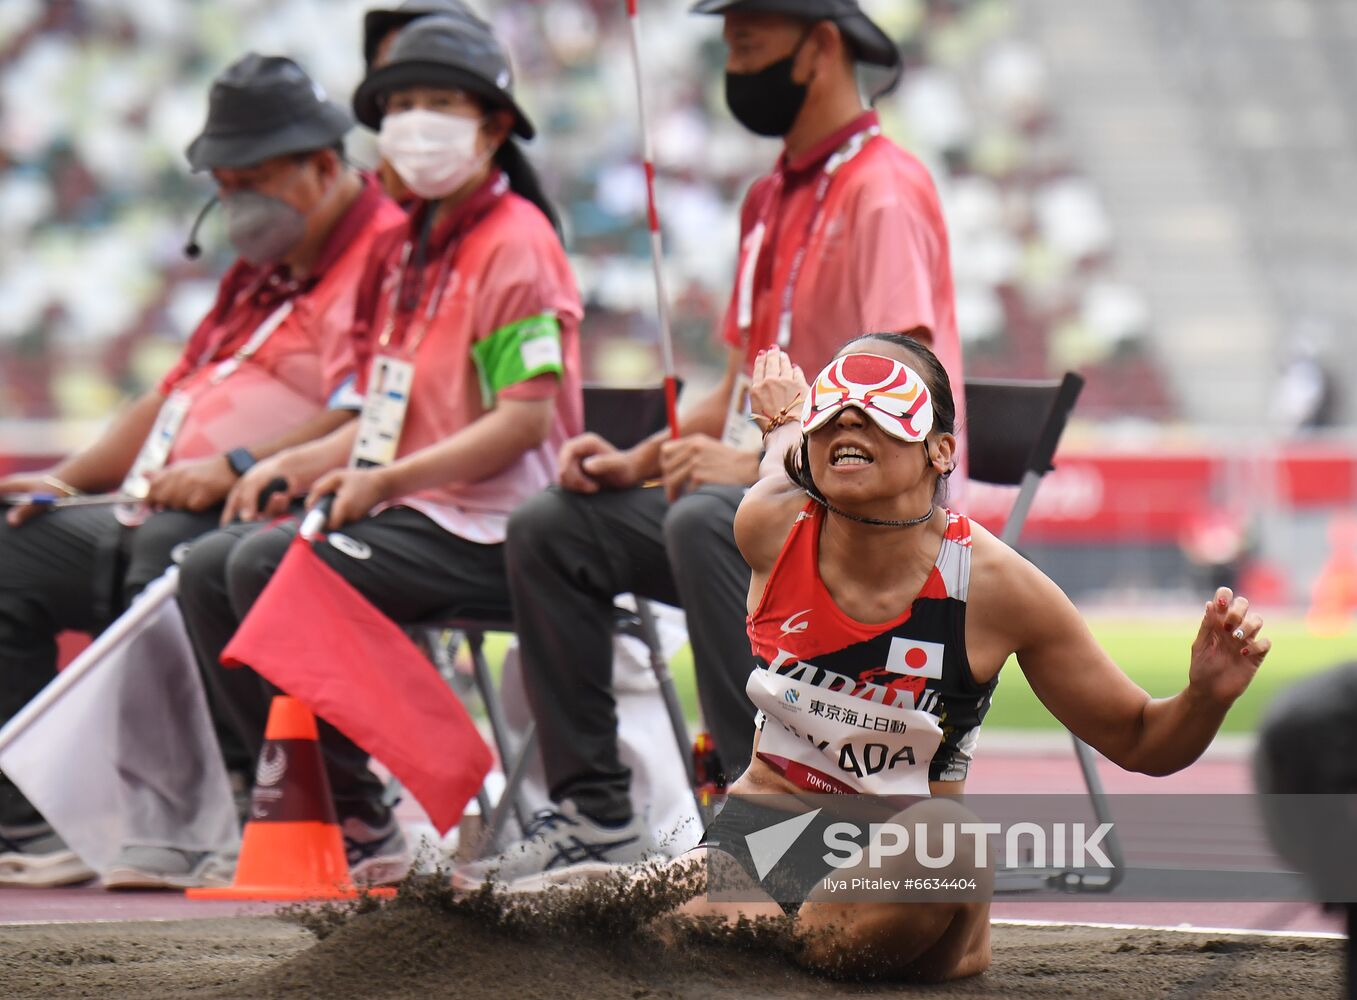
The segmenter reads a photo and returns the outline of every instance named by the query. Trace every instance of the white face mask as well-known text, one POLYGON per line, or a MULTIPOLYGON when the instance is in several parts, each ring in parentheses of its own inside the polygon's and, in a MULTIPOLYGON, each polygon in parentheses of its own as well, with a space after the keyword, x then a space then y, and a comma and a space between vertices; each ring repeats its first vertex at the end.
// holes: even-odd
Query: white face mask
POLYGON ((477 154, 476 141, 480 126, 479 119, 419 109, 384 115, 378 137, 378 147, 381 154, 394 168, 402 180, 413 193, 424 199, 440 199, 454 192, 483 165, 488 157, 477 154))

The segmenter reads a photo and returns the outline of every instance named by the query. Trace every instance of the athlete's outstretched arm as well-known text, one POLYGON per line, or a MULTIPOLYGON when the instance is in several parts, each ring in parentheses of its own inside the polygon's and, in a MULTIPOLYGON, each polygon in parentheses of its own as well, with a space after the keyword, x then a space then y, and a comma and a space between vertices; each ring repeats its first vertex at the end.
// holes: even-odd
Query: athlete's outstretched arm
POLYGON ((1231 705, 1245 690, 1272 644, 1261 632, 1262 618, 1249 610, 1248 602, 1222 587, 1205 608, 1198 634, 1186 654, 1185 687, 1176 696, 1155 700, 1131 680, 1102 649, 1067 596, 1041 572, 983 530, 977 532, 977 570, 972 577, 972 613, 977 616, 976 645, 981 648, 1003 636, 993 650, 997 656, 1013 650, 1031 686, 1046 707, 1073 732, 1123 768, 1155 775, 1169 774, 1193 763, 1212 741, 1231 705))
POLYGON ((750 608, 756 604, 797 513, 805 502, 805 495, 787 476, 784 466, 786 455, 801 444, 800 407, 808 388, 801 370, 777 346, 759 354, 753 367, 750 390, 751 409, 766 429, 775 420, 782 421, 767 434, 764 441, 765 452, 760 465, 760 480, 745 494, 734 521, 736 541, 751 570, 750 608))

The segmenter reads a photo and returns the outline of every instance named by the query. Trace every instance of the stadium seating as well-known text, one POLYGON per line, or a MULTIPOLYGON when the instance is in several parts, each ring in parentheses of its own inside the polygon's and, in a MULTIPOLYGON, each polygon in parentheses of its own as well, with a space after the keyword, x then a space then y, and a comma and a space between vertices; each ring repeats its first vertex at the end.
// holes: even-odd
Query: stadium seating
MULTIPOLYGON (((102 419, 121 394, 153 384, 207 305, 228 255, 218 219, 206 225, 204 261, 190 265, 180 254, 185 230, 211 185, 187 174, 181 150, 202 121, 208 80, 246 47, 292 54, 341 100, 359 79, 361 15, 369 0, 245 0, 225 6, 210 0, 7 0, 0 17, 0 271, 0 418, 102 419)), ((938 181, 951 229, 961 325, 971 374, 1039 377, 1074 366, 1091 375, 1083 413, 1161 417, 1175 410, 1144 339, 1146 311, 1137 291, 1118 279, 1107 215, 1064 141, 1040 54, 1017 36, 1014 0, 867 0, 866 7, 901 43, 910 67, 902 88, 879 104, 886 130, 925 160, 938 181)), ((655 374, 653 294, 644 230, 633 101, 620 0, 483 0, 514 55, 523 99, 542 130, 531 151, 568 218, 568 244, 588 305, 584 342, 586 378, 635 385, 655 374)), ((735 250, 738 202, 749 180, 772 163, 778 146, 743 133, 722 105, 720 32, 713 19, 688 16, 686 0, 647 2, 643 21, 680 369, 699 380, 721 360, 711 331, 723 311, 735 250)), ((372 138, 358 130, 349 144, 355 162, 373 163, 372 138)))

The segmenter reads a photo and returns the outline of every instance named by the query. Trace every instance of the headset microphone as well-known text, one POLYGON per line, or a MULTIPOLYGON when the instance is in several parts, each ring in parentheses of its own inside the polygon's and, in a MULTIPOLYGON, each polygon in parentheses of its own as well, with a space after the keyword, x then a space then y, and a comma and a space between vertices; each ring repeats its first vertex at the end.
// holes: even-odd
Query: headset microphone
POLYGON ((214 194, 199 212, 191 228, 188 240, 183 249, 184 256, 192 260, 197 259, 201 254, 201 248, 197 241, 197 234, 207 215, 220 201, 219 195, 214 194))

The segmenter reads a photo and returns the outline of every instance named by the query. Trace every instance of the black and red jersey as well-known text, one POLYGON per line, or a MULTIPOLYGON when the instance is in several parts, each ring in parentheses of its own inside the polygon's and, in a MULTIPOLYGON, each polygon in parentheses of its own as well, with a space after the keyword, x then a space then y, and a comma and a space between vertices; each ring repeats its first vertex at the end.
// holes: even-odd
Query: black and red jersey
POLYGON ((867 625, 850 617, 835 604, 819 575, 819 541, 826 511, 813 500, 802 510, 789 533, 755 612, 747 620, 756 665, 746 689, 760 710, 760 758, 798 784, 819 791, 927 794, 926 781, 964 780, 981 723, 998 679, 977 685, 970 670, 965 643, 965 620, 972 551, 969 519, 946 510, 947 527, 934 565, 917 596, 896 620, 867 625))

